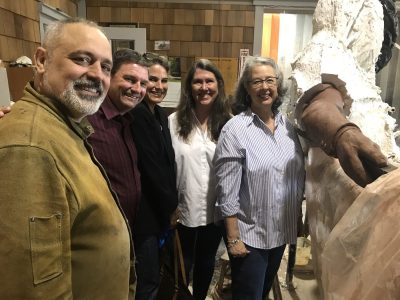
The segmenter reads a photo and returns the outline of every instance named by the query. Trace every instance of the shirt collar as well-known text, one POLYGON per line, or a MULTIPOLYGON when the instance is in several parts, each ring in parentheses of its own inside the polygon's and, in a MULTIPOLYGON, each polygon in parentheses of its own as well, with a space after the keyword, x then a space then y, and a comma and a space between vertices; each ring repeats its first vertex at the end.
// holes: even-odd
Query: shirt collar
MULTIPOLYGON (((262 122, 258 115, 253 112, 252 112, 250 108, 247 109, 247 110, 242 113, 245 118, 247 121, 247 125, 251 125, 252 123, 257 122, 262 122), (257 121, 256 120, 257 118, 257 121)), ((278 112, 275 117, 275 125, 282 125, 284 121, 283 118, 283 116, 281 112, 278 112)))
POLYGON ((107 95, 100 108, 103 112, 107 120, 110 120, 117 117, 121 115, 120 113, 114 105, 108 95, 107 95))

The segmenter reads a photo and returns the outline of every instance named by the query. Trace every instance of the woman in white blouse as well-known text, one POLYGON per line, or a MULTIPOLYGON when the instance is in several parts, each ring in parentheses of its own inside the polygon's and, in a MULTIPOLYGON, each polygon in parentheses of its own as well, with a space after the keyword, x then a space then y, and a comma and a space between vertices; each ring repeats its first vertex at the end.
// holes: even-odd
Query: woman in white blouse
POLYGON ((222 127, 230 117, 230 110, 226 98, 224 88, 224 81, 220 72, 216 66, 208 60, 200 59, 193 64, 189 70, 186 78, 177 111, 169 116, 169 124, 177 167, 177 184, 179 200, 178 207, 180 211, 178 229, 182 244, 186 273, 188 277, 193 266, 193 294, 195 299, 205 299, 213 275, 216 253, 222 236, 221 227, 215 224, 214 208, 216 202, 214 169, 212 164, 217 140, 222 127))

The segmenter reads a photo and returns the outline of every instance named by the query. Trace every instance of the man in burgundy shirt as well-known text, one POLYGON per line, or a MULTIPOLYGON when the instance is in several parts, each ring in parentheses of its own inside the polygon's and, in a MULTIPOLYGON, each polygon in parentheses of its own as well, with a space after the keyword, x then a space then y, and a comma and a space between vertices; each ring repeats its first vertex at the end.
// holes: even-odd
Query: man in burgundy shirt
MULTIPOLYGON (((113 67, 111 71, 111 78, 110 87, 107 95, 99 110, 88 118, 94 129, 94 133, 87 139, 93 148, 94 154, 104 168, 111 183, 111 187, 116 193, 118 197, 120 205, 127 219, 131 229, 135 221, 136 212, 141 195, 141 187, 139 171, 137 165, 137 151, 133 140, 131 128, 132 116, 126 113, 139 104, 145 95, 148 78, 148 72, 147 63, 139 53, 129 49, 122 49, 115 52, 113 56, 113 67)), ((129 298, 133 297, 132 293, 129 298)))
POLYGON ((117 194, 119 201, 131 227, 133 226, 137 207, 141 196, 140 177, 137 165, 137 152, 133 139, 130 126, 132 120, 132 116, 126 113, 139 104, 145 95, 148 78, 148 70, 147 63, 139 53, 129 49, 122 49, 115 52, 113 56, 113 67, 111 71, 111 78, 110 87, 107 96, 98 111, 93 115, 89 116, 89 120, 94 128, 94 133, 87 139, 92 146, 96 157, 104 168, 110 180, 112 188, 117 194))

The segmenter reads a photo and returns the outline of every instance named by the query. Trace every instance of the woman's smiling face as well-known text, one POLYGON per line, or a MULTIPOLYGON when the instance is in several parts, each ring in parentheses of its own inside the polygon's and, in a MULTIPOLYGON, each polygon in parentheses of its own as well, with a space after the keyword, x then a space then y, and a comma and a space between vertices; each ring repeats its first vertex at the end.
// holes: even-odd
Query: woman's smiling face
POLYGON ((256 107, 260 108, 267 107, 271 109, 273 102, 277 99, 278 95, 277 77, 275 71, 273 67, 269 65, 263 65, 256 65, 252 68, 251 79, 247 84, 247 91, 251 99, 251 107, 256 107))
POLYGON ((212 105, 218 94, 218 82, 213 72, 201 69, 196 69, 191 83, 192 89, 192 95, 194 99, 196 106, 199 105, 204 106, 208 106, 212 105))

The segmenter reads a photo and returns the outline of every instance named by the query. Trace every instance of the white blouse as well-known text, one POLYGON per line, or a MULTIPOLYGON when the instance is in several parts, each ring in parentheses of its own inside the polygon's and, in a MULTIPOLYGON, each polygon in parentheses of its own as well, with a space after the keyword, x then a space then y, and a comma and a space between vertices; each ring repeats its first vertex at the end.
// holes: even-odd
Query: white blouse
POLYGON ((169 125, 177 168, 177 185, 179 201, 178 207, 180 211, 180 216, 179 221, 183 226, 192 227, 203 226, 214 222, 214 209, 216 204, 215 179, 215 172, 212 164, 216 147, 216 143, 212 141, 209 135, 198 127, 194 128, 189 137, 188 141, 184 141, 178 134, 177 129, 177 115, 174 113, 169 116, 169 125))

